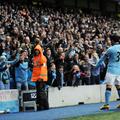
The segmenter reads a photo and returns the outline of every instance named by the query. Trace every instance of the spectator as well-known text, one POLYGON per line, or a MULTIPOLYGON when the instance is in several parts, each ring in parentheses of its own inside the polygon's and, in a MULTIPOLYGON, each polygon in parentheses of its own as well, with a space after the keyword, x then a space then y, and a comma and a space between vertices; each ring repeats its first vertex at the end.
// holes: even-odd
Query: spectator
POLYGON ((57 85, 59 90, 63 87, 65 82, 64 77, 64 67, 65 66, 59 65, 56 75, 57 75, 56 78, 57 85))
POLYGON ((28 72, 29 68, 28 64, 29 66, 28 60, 27 51, 22 50, 20 55, 20 59, 16 65, 15 70, 15 77, 17 88, 19 91, 24 90, 28 90, 28 72))
POLYGON ((83 59, 80 63, 81 72, 83 73, 81 76, 82 81, 82 85, 90 85, 91 81, 90 80, 91 70, 91 66, 88 61, 88 57, 86 56, 84 56, 84 61, 83 59))
POLYGON ((32 80, 34 82, 36 82, 37 96, 36 102, 37 104, 37 110, 44 110, 49 109, 48 101, 47 96, 45 92, 45 88, 47 80, 48 80, 47 75, 48 72, 47 67, 47 60, 45 56, 44 57, 43 52, 41 47, 38 43, 34 49, 33 65, 32 80))
POLYGON ((54 62, 54 59, 51 52, 50 48, 47 48, 46 51, 47 64, 48 69, 49 69, 52 62, 54 62))
POLYGON ((48 85, 52 86, 58 86, 56 85, 55 85, 56 77, 57 77, 56 72, 56 67, 54 63, 51 63, 50 68, 48 72, 48 85))
POLYGON ((81 75, 79 66, 77 65, 73 65, 72 69, 71 70, 71 76, 72 74, 71 79, 71 86, 76 86, 80 85, 80 79, 81 75))
POLYGON ((99 60, 98 54, 97 54, 95 50, 93 50, 91 56, 90 60, 89 58, 89 63, 91 66, 91 83, 92 85, 96 84, 100 84, 100 67, 99 69, 95 69, 95 67, 97 63, 99 60))
POLYGON ((5 56, 0 56, 0 89, 10 89, 10 73, 9 68, 10 66, 15 64, 19 59, 19 55, 17 55, 15 60, 11 61, 7 61, 7 60, 5 56))

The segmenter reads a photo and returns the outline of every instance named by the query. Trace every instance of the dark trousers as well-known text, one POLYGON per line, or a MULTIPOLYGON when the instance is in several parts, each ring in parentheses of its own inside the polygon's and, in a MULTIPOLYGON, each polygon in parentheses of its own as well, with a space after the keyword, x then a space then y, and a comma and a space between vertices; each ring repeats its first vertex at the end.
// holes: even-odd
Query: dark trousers
POLYGON ((45 91, 45 82, 41 80, 42 81, 37 81, 36 84, 36 88, 37 92, 36 90, 37 94, 37 97, 36 102, 37 106, 37 110, 45 110, 49 109, 48 97, 47 96, 47 91, 45 91))
POLYGON ((90 77, 83 77, 81 78, 82 80, 82 85, 90 85, 90 77))
POLYGON ((91 75, 91 85, 98 84, 100 84, 100 75, 96 76, 91 75))

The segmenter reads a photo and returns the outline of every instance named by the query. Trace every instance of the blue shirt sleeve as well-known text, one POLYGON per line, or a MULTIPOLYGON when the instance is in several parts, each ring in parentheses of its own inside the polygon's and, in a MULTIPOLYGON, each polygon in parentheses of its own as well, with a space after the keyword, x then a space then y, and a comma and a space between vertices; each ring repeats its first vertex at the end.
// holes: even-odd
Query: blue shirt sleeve
POLYGON ((100 59, 99 59, 98 63, 97 63, 95 68, 99 68, 104 62, 106 59, 107 58, 109 57, 109 53, 110 49, 108 49, 105 54, 104 53, 100 59))
POLYGON ((15 60, 10 61, 6 61, 6 64, 14 65, 15 64, 18 62, 20 57, 19 54, 17 54, 15 60))

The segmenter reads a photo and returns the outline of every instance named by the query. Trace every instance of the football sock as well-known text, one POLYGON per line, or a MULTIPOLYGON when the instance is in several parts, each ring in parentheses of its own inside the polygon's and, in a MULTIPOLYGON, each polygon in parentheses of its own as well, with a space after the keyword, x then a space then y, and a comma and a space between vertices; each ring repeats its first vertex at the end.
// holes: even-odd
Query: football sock
POLYGON ((111 95, 111 88, 107 88, 105 94, 105 104, 109 104, 110 99, 111 95))

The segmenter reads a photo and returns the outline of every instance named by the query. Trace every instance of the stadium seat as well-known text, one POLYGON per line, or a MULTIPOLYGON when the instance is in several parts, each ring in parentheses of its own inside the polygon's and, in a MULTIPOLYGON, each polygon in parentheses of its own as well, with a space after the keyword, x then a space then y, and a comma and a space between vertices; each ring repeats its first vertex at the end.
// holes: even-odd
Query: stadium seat
POLYGON ((28 110, 25 108, 30 108, 28 109, 33 108, 34 108, 34 111, 37 111, 36 98, 36 91, 34 90, 31 90, 27 91, 22 91, 22 95, 21 93, 22 97, 21 96, 22 99, 21 104, 22 102, 21 106, 23 107, 23 111, 24 111, 28 110))
POLYGON ((26 111, 26 108, 29 107, 33 107, 35 112, 36 110, 37 112, 37 108, 36 103, 35 101, 26 101, 28 102, 23 102, 23 111, 26 111))

